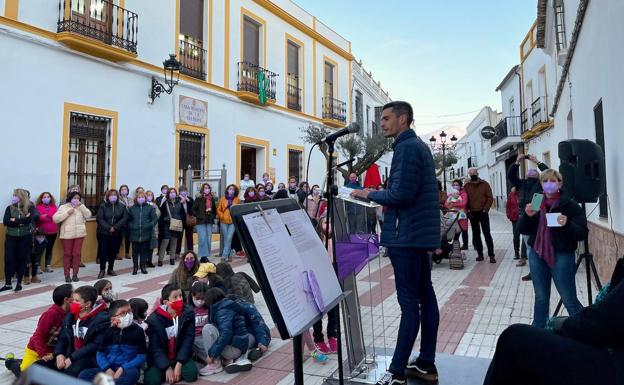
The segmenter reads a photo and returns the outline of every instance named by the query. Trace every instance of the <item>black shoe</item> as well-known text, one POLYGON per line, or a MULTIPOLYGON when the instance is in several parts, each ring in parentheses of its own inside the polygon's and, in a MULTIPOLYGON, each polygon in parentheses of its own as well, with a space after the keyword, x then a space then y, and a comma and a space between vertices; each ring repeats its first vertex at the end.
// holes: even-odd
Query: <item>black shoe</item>
POLYGON ((138 266, 136 265, 134 265, 132 275, 137 275, 138 271, 138 266))
POLYGON ((149 268, 153 268, 156 266, 151 262, 147 262, 146 267, 149 268))
POLYGON ((74 274, 72 278, 73 283, 74 282, 78 282, 79 280, 78 276, 75 274, 74 274))
POLYGON ((484 260, 484 256, 483 255, 479 255, 476 259, 476 261, 477 261, 479 262, 484 260))
POLYGON ((515 254, 514 258, 512 259, 517 260, 521 259, 520 258, 520 255, 519 254, 515 254))
POLYGON ((12 286, 8 285, 3 286, 5 287, 0 288, 0 292, 2 292, 12 290, 12 286))
POLYGON ((386 372, 383 376, 376 384, 377 385, 406 385, 406 380, 404 377, 400 377, 392 373, 388 372, 386 372))
POLYGON ((157 266, 159 267, 163 266, 163 262, 162 261, 158 261, 157 266))
MULTIPOLYGON (((20 367, 23 359, 7 358, 5 360, 5 367, 10 371, 18 378, 19 378, 21 374, 21 371, 20 367)), ((6 355, 9 356, 14 356, 12 355, 14 354, 10 353, 6 355)))
POLYGON ((490 256, 489 258, 489 262, 492 263, 496 263, 496 261, 495 256, 490 256))
POLYGON ((148 272, 146 268, 146 265, 144 264, 140 266, 141 273, 144 274, 148 274, 148 272))
POLYGON ((15 286, 17 287, 13 290, 16 292, 18 292, 22 290, 22 286, 21 283, 19 283, 15 286))
POLYGON ((169 263, 170 261, 170 265, 173 265, 171 266, 175 265, 175 260, 172 258, 170 258, 169 263))
POLYGON ((418 359, 408 364, 405 371, 405 375, 408 377, 414 378, 434 384, 438 382, 438 373, 435 364, 429 363, 419 359, 418 359))
POLYGON ((82 268, 87 267, 82 263, 80 263, 79 266, 80 267, 82 268))
POLYGON ((67 283, 71 283, 72 281, 70 277, 68 276, 65 277, 65 282, 67 283))
POLYGON ((131 256, 130 255, 126 255, 125 258, 126 259, 131 259, 131 256))
POLYGON ((521 278, 523 282, 524 281, 530 281, 532 280, 531 275, 530 273, 526 275, 521 278))
POLYGON ((248 354, 247 356, 249 360, 253 362, 257 360, 263 355, 262 351, 258 348, 254 348, 250 349, 248 354))
POLYGON ((98 274, 97 279, 100 279, 104 278, 105 274, 105 271, 104 270, 100 270, 100 272, 98 274))
POLYGON ((112 269, 110 270, 108 270, 107 273, 109 276, 117 276, 117 272, 116 274, 112 269))

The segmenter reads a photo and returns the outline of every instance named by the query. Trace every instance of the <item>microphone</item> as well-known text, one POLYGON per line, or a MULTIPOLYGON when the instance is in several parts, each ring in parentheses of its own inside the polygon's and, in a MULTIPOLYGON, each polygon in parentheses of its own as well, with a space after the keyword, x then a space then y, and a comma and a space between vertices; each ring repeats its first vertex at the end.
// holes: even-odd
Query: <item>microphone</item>
POLYGON ((355 133, 360 130, 360 126, 357 122, 353 122, 347 126, 327 136, 316 144, 329 143, 333 143, 339 138, 348 134, 355 133))

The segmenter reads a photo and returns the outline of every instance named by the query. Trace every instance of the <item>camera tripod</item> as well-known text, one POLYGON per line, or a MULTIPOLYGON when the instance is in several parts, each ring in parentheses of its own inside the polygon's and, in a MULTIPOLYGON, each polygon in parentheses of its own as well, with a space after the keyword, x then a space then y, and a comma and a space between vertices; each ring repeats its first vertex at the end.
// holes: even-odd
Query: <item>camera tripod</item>
MULTIPOLYGON (((583 252, 579 256, 576 262, 575 275, 583 261, 585 262, 586 279, 588 295, 588 305, 593 304, 592 288, 591 275, 593 274, 594 279, 599 290, 601 290, 602 286, 594 261, 593 256, 589 249, 588 233, 583 241, 583 252)), ((563 303, 561 298, 552 317, 556 317, 561 309, 563 303)), ((585 201, 581 205, 584 213, 586 211, 585 201)))

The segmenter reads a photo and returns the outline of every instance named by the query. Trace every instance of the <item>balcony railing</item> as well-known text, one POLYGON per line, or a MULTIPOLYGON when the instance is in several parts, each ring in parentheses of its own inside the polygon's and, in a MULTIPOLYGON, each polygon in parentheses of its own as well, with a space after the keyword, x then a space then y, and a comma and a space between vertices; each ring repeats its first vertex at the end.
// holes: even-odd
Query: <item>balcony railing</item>
POLYGON ((302 91, 299 87, 299 76, 289 74, 287 77, 287 107, 292 110, 301 111, 302 109, 301 99, 302 91))
POLYGON ((478 167, 477 157, 476 156, 472 156, 467 159, 467 164, 468 168, 471 168, 478 167))
POLYGON ((69 32, 88 37, 133 53, 137 53, 138 15, 115 4, 110 1, 102 0, 59 0, 59 14, 57 28, 57 33, 69 32), (90 5, 87 10, 86 4, 90 5))
POLYGON ((546 99, 543 97, 539 97, 531 104, 532 116, 532 128, 539 124, 548 122, 548 116, 546 103, 546 99))
POLYGON ((529 125, 529 116, 530 112, 528 108, 526 109, 522 110, 520 119, 521 121, 521 133, 523 133, 531 129, 529 125))
POLYGON ((249 62, 238 62, 238 79, 237 90, 240 91, 253 93, 259 95, 262 87, 268 100, 275 100, 276 94, 276 82, 278 75, 259 66, 249 62))
POLYGON ((196 78, 204 80, 206 79, 206 63, 207 51, 201 47, 190 43, 184 40, 180 40, 179 53, 179 60, 181 64, 180 73, 196 78))
POLYGON ((337 99, 329 97, 322 97, 322 119, 327 119, 343 123, 346 123, 346 103, 337 99))
POLYGON ((508 137, 518 137, 522 134, 521 125, 521 116, 513 116, 511 117, 506 117, 499 122, 495 128, 496 133, 495 137, 491 139, 491 144, 492 146, 504 139, 508 137))

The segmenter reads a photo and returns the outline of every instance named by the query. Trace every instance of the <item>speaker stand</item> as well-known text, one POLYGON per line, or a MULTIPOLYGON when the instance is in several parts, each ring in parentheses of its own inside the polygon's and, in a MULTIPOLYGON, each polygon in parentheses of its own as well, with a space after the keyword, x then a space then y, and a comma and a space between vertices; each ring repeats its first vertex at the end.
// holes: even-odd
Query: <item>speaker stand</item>
MULTIPOLYGON (((586 281, 587 285, 588 299, 588 306, 593 304, 591 275, 593 274, 598 290, 602 290, 602 286, 594 261, 593 256, 589 249, 588 234, 583 241, 583 252, 579 256, 576 262, 575 275, 583 261, 585 262, 586 281)), ((559 313, 563 304, 562 299, 560 299, 552 317, 556 317, 559 313)), ((581 204, 584 214, 586 206, 584 202, 581 204)))

